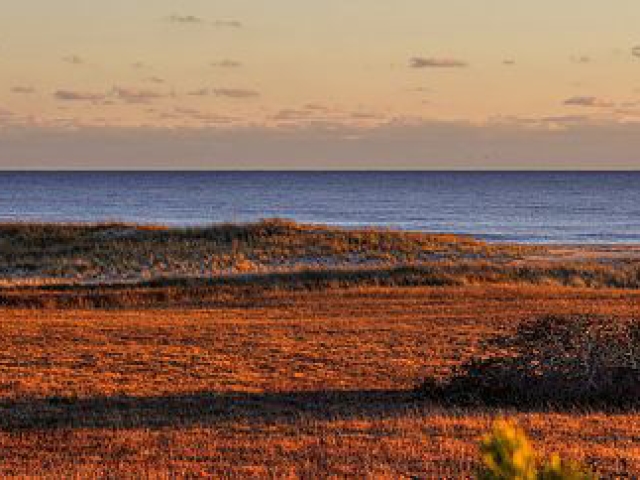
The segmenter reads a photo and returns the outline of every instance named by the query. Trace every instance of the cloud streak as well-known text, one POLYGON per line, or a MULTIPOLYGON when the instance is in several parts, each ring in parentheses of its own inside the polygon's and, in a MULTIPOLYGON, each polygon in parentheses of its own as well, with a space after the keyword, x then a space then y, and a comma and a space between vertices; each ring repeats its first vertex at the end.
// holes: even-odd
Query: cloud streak
POLYGON ((570 106, 587 107, 593 107, 602 108, 613 107, 615 104, 612 102, 604 100, 594 96, 576 96, 568 98, 564 101, 564 105, 570 106))
POLYGON ((572 63, 581 64, 586 64, 591 63, 591 59, 589 56, 585 55, 575 55, 571 57, 570 58, 570 59, 572 63))
POLYGON ((152 101, 169 97, 172 95, 150 90, 121 87, 114 87, 112 91, 112 95, 119 100, 130 104, 149 103, 152 101))
POLYGON ((170 23, 185 24, 200 24, 204 23, 204 19, 193 15, 185 15, 173 14, 166 18, 170 23))
POLYGON ((207 88, 199 88, 201 89, 192 90, 187 92, 188 97, 189 96, 200 96, 198 97, 206 96, 210 94, 210 90, 207 88))
POLYGON ((81 57, 77 55, 70 55, 62 58, 63 61, 70 64, 75 65, 83 65, 86 61, 81 57))
POLYGON ((254 90, 249 89, 235 88, 216 88, 213 92, 216 96, 223 97, 238 99, 245 99, 256 98, 260 96, 260 93, 254 90))
POLYGON ((169 23, 187 25, 203 25, 207 24, 217 28, 242 28, 243 24, 237 20, 218 20, 208 21, 201 17, 194 15, 187 15, 173 14, 165 18, 169 23))
POLYGON ((409 61, 409 67, 413 69, 438 68, 465 68, 469 66, 468 62, 452 58, 418 57, 412 57, 409 61))
POLYGON ((17 94, 31 94, 35 93, 35 88, 34 88, 30 86, 15 86, 11 88, 11 92, 17 94))
POLYGON ((217 68, 238 68, 242 66, 242 63, 238 61, 230 59, 222 59, 224 60, 215 61, 211 63, 211 66, 217 68))
POLYGON ((221 28, 242 28, 243 26, 242 22, 241 22, 237 20, 217 20, 212 22, 213 26, 221 28))
POLYGON ((57 90, 53 95, 55 99, 62 101, 98 101, 106 99, 106 95, 98 93, 78 91, 68 90, 57 90))

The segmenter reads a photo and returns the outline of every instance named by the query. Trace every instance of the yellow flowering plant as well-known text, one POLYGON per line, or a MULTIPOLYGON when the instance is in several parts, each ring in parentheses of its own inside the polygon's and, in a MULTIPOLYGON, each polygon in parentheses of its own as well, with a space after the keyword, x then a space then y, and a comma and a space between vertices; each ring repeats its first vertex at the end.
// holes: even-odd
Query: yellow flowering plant
POLYGON ((502 419, 495 422, 492 431, 484 436, 480 443, 480 448, 482 467, 479 473, 479 479, 484 480, 587 480, 596 479, 594 475, 584 472, 577 464, 563 460, 559 455, 552 456, 550 460, 541 464, 538 459, 535 451, 524 431, 516 423, 502 419))

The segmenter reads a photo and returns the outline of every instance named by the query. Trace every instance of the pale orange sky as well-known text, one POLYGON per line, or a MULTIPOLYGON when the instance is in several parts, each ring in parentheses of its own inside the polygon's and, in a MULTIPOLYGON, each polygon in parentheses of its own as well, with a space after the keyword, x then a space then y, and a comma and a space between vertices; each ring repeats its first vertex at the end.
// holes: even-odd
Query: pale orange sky
POLYGON ((156 0, 93 2, 78 0, 26 0, 4 4, 0 24, 0 168, 10 168, 639 168, 640 98, 640 3, 632 0, 578 0, 523 2, 508 0, 396 0, 326 0, 320 3, 295 0, 156 0))

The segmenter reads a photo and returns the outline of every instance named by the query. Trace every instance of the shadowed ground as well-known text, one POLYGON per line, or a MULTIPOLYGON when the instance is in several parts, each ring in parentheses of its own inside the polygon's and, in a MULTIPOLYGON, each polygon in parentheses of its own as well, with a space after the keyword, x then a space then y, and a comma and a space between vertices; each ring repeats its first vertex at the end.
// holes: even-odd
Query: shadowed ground
POLYGON ((311 420, 322 420, 393 416, 424 406, 412 391, 363 390, 356 391, 327 391, 247 393, 204 393, 200 394, 135 398, 129 397, 114 397, 77 399, 61 397, 8 401, 0 402, 0 429, 7 431, 26 430, 84 428, 128 429, 203 426, 214 426, 236 421, 255 423, 294 422, 302 417, 311 420))

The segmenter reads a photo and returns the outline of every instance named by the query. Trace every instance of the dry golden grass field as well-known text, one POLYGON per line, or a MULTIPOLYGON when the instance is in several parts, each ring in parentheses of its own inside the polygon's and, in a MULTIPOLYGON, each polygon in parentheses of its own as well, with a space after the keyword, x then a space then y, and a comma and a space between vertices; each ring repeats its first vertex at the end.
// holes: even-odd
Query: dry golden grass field
POLYGON ((534 285, 474 285, 437 287, 362 287, 300 291, 270 290, 233 301, 200 306, 81 310, 77 309, 0 309, 0 477, 224 478, 469 478, 476 468, 477 440, 497 415, 515 416, 532 436, 537 447, 547 453, 555 451, 585 463, 607 478, 640 478, 640 413, 635 411, 567 410, 521 411, 436 404, 417 398, 413 390, 429 372, 445 374, 460 362, 483 353, 482 341, 499 332, 510 332, 521 320, 544 314, 602 314, 612 319, 640 317, 640 294, 637 290, 589 289, 534 285))

